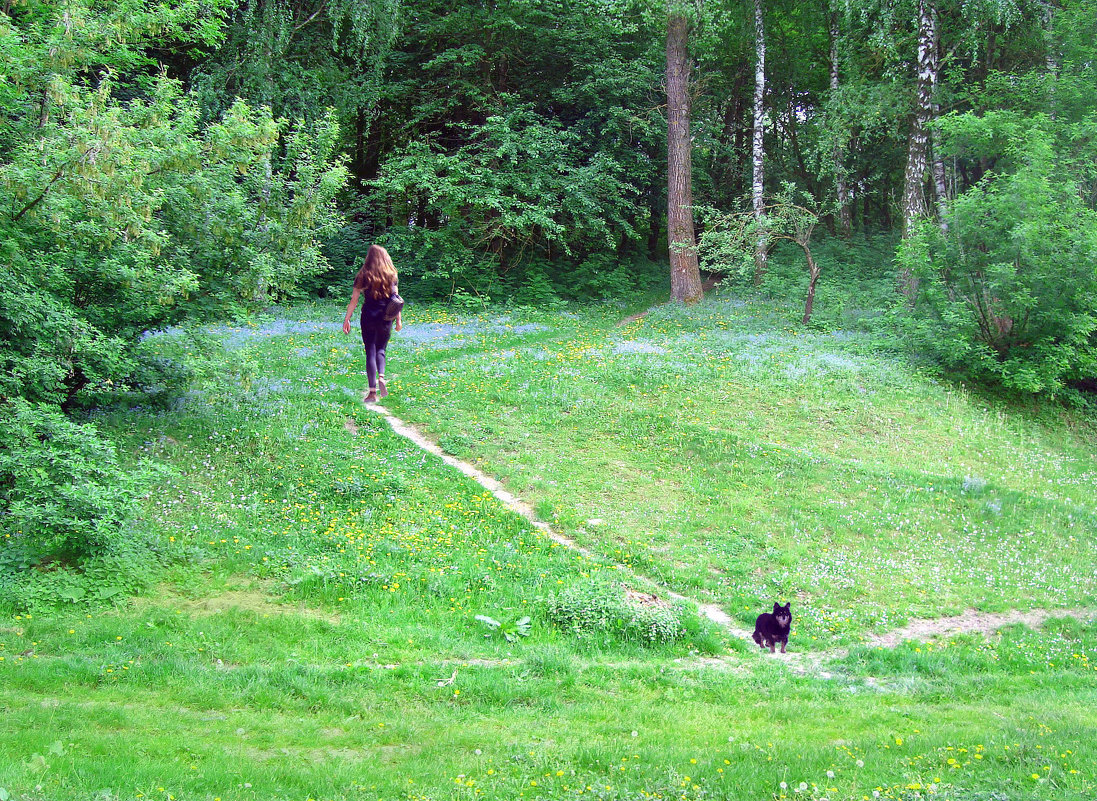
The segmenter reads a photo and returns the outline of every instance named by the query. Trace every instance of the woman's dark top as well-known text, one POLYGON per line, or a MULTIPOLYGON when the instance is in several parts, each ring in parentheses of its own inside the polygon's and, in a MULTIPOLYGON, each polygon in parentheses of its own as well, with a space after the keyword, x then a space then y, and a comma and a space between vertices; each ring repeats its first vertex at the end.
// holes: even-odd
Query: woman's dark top
MULTIPOLYGON (((376 326, 386 322, 384 319, 384 313, 388 304, 389 298, 375 299, 369 297, 363 293, 362 299, 361 316, 361 324, 363 328, 367 325, 376 326)), ((393 321, 386 321, 390 324, 393 321)))
MULTIPOLYGON (((363 329, 367 326, 376 327, 385 323, 383 318, 391 293, 397 291, 397 284, 394 283, 391 292, 379 299, 372 298, 360 276, 356 276, 354 286, 361 290, 361 325, 363 329)), ((387 321, 391 325, 392 321, 387 321)))

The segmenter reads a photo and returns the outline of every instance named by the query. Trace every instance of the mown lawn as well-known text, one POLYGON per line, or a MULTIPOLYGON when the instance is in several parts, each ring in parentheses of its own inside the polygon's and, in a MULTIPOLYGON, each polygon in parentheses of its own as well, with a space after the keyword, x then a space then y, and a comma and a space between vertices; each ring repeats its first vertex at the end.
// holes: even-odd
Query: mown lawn
MULTIPOLYGON (((552 542, 467 479, 397 436, 360 402, 364 371, 356 341, 339 332, 340 308, 304 307, 215 332, 228 347, 206 379, 172 408, 103 414, 131 454, 168 467, 151 488, 136 530, 162 565, 132 602, 47 606, 48 580, 22 591, 32 609, 11 608, 0 626, 0 799, 123 799, 822 798, 1085 799, 1097 793, 1097 620, 1056 617, 1037 632, 1017 625, 994 637, 960 636, 884 650, 859 645, 869 633, 966 609, 1097 608, 1097 465, 1092 428, 1061 412, 1013 409, 921 375, 854 332, 804 332, 786 309, 718 295, 691 312, 662 308, 623 328, 612 305, 555 313, 499 309, 474 315, 413 307, 390 351, 390 409, 509 485, 561 531, 595 552, 589 559, 552 542), (615 627, 598 604, 621 585, 652 592, 646 577, 722 607, 745 623, 774 600, 791 600, 795 617, 791 650, 826 661, 826 674, 796 673, 681 609, 661 606, 645 631, 615 627), (487 615, 511 629, 514 643, 476 620, 487 615), (528 615, 528 637, 512 626, 528 615)), ((189 347, 183 337, 163 336, 165 354, 189 347)))

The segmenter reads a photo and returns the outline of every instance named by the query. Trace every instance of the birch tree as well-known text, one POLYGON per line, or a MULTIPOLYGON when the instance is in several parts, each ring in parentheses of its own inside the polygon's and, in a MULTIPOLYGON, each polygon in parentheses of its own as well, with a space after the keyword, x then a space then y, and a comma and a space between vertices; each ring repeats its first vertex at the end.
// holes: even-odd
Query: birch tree
POLYGON ((918 0, 918 15, 917 57, 915 103, 910 130, 902 200, 903 234, 908 237, 917 218, 928 216, 929 210, 924 185, 929 149, 929 125, 933 117, 934 107, 934 91, 937 85, 939 61, 937 55, 937 11, 936 0, 918 0))
MULTIPOLYGON (((764 193, 764 100, 766 87, 765 66, 766 49, 763 6, 762 0, 754 0, 754 18, 756 51, 755 64, 755 84, 753 106, 752 173, 752 204, 754 213, 760 231, 765 208, 764 193)), ((765 236, 760 235, 755 247, 755 285, 759 285, 765 272, 768 248, 765 236)))

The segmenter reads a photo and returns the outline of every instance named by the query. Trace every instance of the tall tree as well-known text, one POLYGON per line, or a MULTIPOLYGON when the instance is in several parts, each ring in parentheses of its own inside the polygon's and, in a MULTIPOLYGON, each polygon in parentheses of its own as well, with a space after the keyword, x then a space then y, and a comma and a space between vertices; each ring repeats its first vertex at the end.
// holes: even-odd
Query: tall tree
POLYGON ((672 8, 668 14, 666 60, 666 76, 668 116, 668 234, 670 251, 671 297, 678 302, 691 303, 699 301, 703 296, 698 263, 693 215, 689 83, 690 61, 688 49, 689 21, 684 13, 672 8))
MULTIPOLYGON (((754 18, 756 53, 755 64, 755 83, 753 109, 752 172, 752 202, 755 216, 760 232, 763 228, 761 223, 765 208, 764 193, 764 102, 766 86, 765 64, 766 46, 763 7, 762 0, 754 0, 754 18)), ((755 249, 755 285, 760 284, 766 268, 768 242, 764 235, 760 234, 755 249)))
POLYGON ((938 64, 937 11, 936 0, 918 0, 917 69, 915 105, 910 128, 902 204, 903 230, 904 236, 909 235, 917 219, 928 215, 929 211, 924 185, 930 141, 930 123, 933 119, 935 106, 934 93, 938 79, 938 64))
MULTIPOLYGON (((844 137, 839 131, 831 131, 834 138, 832 154, 840 236, 848 238, 851 232, 852 224, 848 181, 846 176, 844 137)), ((839 44, 840 37, 839 12, 837 8, 831 8, 829 15, 830 71, 830 87, 832 102, 837 98, 840 85, 840 67, 839 44)))

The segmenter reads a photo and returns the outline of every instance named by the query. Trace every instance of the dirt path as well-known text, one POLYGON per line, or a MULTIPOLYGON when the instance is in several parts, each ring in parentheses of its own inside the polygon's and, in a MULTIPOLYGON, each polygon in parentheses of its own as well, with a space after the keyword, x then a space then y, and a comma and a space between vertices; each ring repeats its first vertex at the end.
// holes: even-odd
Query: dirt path
MULTIPOLYGON (((892 648, 907 640, 924 641, 955 634, 981 633, 989 637, 1004 626, 1019 623, 1035 628, 1051 617, 1096 618, 1097 610, 1075 609, 1033 610, 1025 612, 985 613, 969 610, 958 616, 912 621, 906 626, 881 635, 871 635, 864 643, 870 647, 892 648)), ((553 529, 550 525, 538 519, 531 505, 511 493, 498 481, 471 464, 446 453, 437 445, 412 426, 377 404, 371 404, 366 407, 385 418, 394 432, 453 467, 485 488, 505 506, 518 514, 556 543, 588 558, 602 561, 603 557, 553 529)), ((754 647, 751 630, 742 626, 716 605, 701 603, 695 599, 681 595, 623 565, 605 560, 619 570, 626 571, 641 582, 657 587, 661 596, 695 604, 706 618, 720 626, 730 635, 747 641, 754 647)), ((829 661, 842 658, 848 654, 848 648, 835 648, 826 651, 794 652, 774 655, 795 673, 823 678, 833 677, 825 667, 829 661)), ((728 667, 728 658, 701 659, 707 665, 728 667)), ((347 431, 356 434, 358 429, 353 420, 347 419, 346 424, 347 431)))
MULTIPOLYGON (((702 291, 707 293, 713 290, 719 282, 720 277, 714 274, 708 274, 702 277, 702 291)), ((641 312, 630 315, 624 318, 617 323, 617 327, 623 327, 647 316, 651 310, 650 308, 641 312)))
POLYGON ((1047 619, 1061 617, 1088 618, 1097 615, 1094 610, 1078 609, 1056 609, 1048 610, 1038 609, 1025 612, 1013 611, 1002 613, 983 613, 976 610, 968 610, 960 615, 936 619, 911 621, 907 626, 881 635, 870 636, 865 644, 871 647, 893 648, 905 640, 923 641, 956 634, 980 633, 989 637, 1005 626, 1020 623, 1032 628, 1039 628, 1047 619))
MULTIPOLYGON (((533 509, 529 504, 512 494, 497 480, 487 475, 471 464, 451 456, 409 424, 399 419, 386 409, 376 404, 371 404, 366 407, 383 416, 395 433, 404 437, 422 449, 436 456, 485 488, 505 506, 523 517, 532 525, 555 542, 588 558, 601 560, 603 557, 552 529, 550 525, 538 519, 533 509)), ((738 636, 750 637, 750 632, 738 627, 726 613, 715 605, 701 603, 676 593, 652 580, 640 575, 623 565, 606 560, 620 570, 627 571, 642 581, 659 588, 660 594, 675 600, 682 600, 696 604, 705 617, 738 636)))

